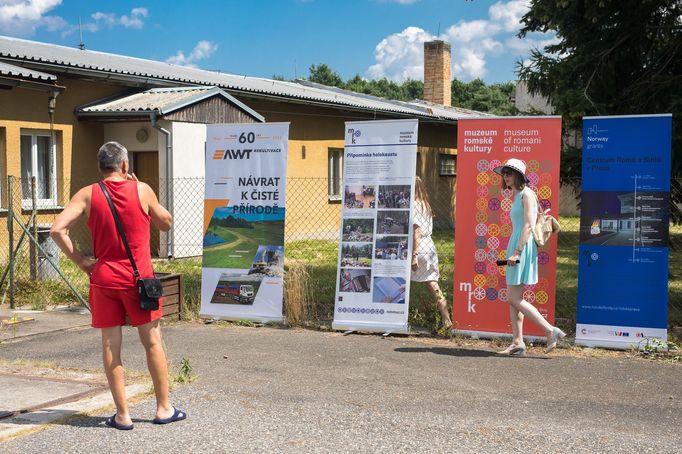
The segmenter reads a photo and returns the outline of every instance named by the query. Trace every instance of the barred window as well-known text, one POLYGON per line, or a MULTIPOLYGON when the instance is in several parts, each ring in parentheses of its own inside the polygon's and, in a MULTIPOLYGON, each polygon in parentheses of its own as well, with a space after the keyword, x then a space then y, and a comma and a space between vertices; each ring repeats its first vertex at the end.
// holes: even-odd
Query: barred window
POLYGON ((344 150, 340 148, 328 148, 328 199, 331 201, 341 201, 341 190, 343 178, 343 154, 344 150))
POLYGON ((456 156, 447 154, 440 154, 440 176, 456 176, 456 156))

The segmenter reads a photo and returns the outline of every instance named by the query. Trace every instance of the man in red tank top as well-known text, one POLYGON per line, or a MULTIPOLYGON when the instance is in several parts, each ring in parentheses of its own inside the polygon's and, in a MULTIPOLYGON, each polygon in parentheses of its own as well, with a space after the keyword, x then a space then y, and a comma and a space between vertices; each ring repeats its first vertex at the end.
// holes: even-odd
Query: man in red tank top
MULTIPOLYGON (((163 424, 185 419, 186 413, 176 409, 170 404, 168 394, 169 387, 166 357, 162 341, 159 320, 162 314, 161 301, 157 311, 144 311, 140 309, 135 277, 108 203, 99 185, 95 184, 79 190, 53 224, 50 234, 65 255, 90 276, 90 290, 89 301, 92 314, 92 327, 101 328, 104 367, 117 412, 105 422, 108 426, 130 431, 133 427, 125 394, 124 371, 121 360, 122 329, 127 315, 133 326, 137 327, 139 336, 146 351, 149 371, 154 384, 157 406, 154 423, 163 424), (68 235, 69 230, 83 215, 92 234, 95 260, 79 252, 68 235)), ((126 148, 116 142, 107 142, 98 151, 98 164, 104 184, 118 213, 133 256, 142 278, 154 276, 151 260, 149 226, 151 221, 160 231, 168 231, 172 224, 172 216, 159 202, 153 190, 130 173, 126 148)))

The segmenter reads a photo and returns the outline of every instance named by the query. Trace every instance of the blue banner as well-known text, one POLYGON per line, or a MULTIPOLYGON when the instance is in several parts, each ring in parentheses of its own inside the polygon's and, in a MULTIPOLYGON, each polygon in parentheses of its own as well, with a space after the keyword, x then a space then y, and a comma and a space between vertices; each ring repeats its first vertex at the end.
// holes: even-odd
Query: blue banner
POLYGON ((672 115, 666 114, 645 116, 587 117, 583 119, 581 217, 580 232, 576 344, 619 348, 642 347, 648 339, 655 338, 663 340, 667 339, 668 281, 668 245, 669 229, 672 115))

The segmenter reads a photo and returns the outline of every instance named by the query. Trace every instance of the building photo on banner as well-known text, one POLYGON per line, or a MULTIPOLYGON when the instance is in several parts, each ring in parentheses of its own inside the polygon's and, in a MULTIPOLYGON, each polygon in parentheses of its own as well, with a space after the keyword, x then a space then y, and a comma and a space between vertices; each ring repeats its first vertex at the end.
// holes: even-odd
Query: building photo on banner
POLYGON ((632 116, 588 117, 583 118, 582 171, 582 196, 578 269, 578 301, 576 315, 576 344, 627 349, 635 345, 642 349, 650 339, 667 340, 670 199, 672 114, 632 116))
POLYGON ((343 201, 333 328, 339 330, 393 333, 407 333, 409 329, 407 322, 408 315, 410 280, 410 261, 412 246, 412 208, 414 204, 414 191, 418 120, 387 121, 347 122, 343 174, 343 201))
MULTIPOLYGON (((485 337, 507 336, 512 333, 506 276, 509 266, 498 266, 497 260, 507 260, 507 248, 511 240, 514 248, 519 238, 512 238, 512 209, 515 204, 514 190, 502 188, 503 177, 494 171, 511 159, 520 160, 525 167, 526 182, 537 200, 531 201, 558 218, 559 172, 561 137, 561 117, 547 117, 492 117, 473 119, 461 119, 458 124, 457 194, 473 195, 457 198, 455 240, 456 247, 453 289, 453 319, 455 332, 485 337)), ((550 324, 554 324, 555 304, 557 239, 553 234, 548 243, 537 249, 538 282, 524 287, 523 300, 531 303, 550 324)), ((526 335, 543 337, 547 334, 533 324, 527 322, 526 335)))
POLYGON ((201 298, 201 316, 232 320, 244 319, 259 322, 282 321, 284 258, 285 188, 289 123, 261 123, 257 124, 220 124, 207 126, 206 149, 206 163, 201 298))

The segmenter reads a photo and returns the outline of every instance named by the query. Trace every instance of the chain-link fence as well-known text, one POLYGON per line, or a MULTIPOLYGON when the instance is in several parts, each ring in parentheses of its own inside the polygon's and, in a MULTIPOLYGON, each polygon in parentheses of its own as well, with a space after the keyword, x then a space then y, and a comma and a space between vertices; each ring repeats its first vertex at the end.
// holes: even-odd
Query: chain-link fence
MULTIPOLYGON (((12 183, 5 181, 2 186, 2 219, 7 220, 11 209, 15 216, 12 230, 0 224, 0 262, 3 271, 2 302, 7 302, 12 293, 16 304, 38 307, 76 300, 71 289, 53 269, 19 224, 23 224, 31 235, 57 263, 61 273, 83 296, 87 295, 87 277, 59 253, 49 238, 49 226, 68 200, 68 196, 83 186, 70 181, 58 181, 46 191, 38 185, 34 192, 30 183, 14 178, 12 183), (10 273, 14 283, 10 288, 10 273)), ((285 275, 285 286, 305 289, 304 293, 294 293, 310 301, 305 317, 316 322, 332 320, 333 314, 342 202, 330 197, 327 178, 287 178, 285 235, 286 267, 290 272, 285 275)), ((158 192, 161 203, 172 207, 175 225, 169 235, 152 230, 152 251, 159 258, 155 262, 156 271, 183 273, 186 309, 197 314, 200 299, 201 255, 203 247, 203 227, 204 181, 201 177, 148 183, 158 192)), ((561 188, 559 209, 562 231, 558 234, 556 304, 557 324, 571 331, 575 325, 578 271, 578 247, 580 239, 580 222, 579 185, 566 185, 561 188)), ((440 286, 448 299, 452 298, 452 288, 455 248, 452 194, 429 194, 434 214, 432 238, 439 258, 440 286)), ((682 325, 682 226, 670 223, 669 320, 671 325, 682 325)), ((410 324, 435 328, 441 322, 433 299, 424 285, 413 285, 410 297, 410 324)), ((381 250, 382 259, 407 259, 399 234, 392 235, 388 229, 381 250)), ((85 221, 75 224, 70 234, 79 249, 91 253, 90 237, 85 221)), ((377 258, 378 249, 368 251, 361 249, 346 251, 347 259, 360 264, 377 258)), ((383 204, 383 209, 400 200, 382 201, 378 192, 353 195, 363 203, 383 204)), ((672 200, 682 200, 682 181, 674 179, 671 189, 672 200)), ((401 223, 396 219, 382 219, 383 223, 401 223)), ((292 301, 285 301, 285 310, 291 306, 292 301)))

